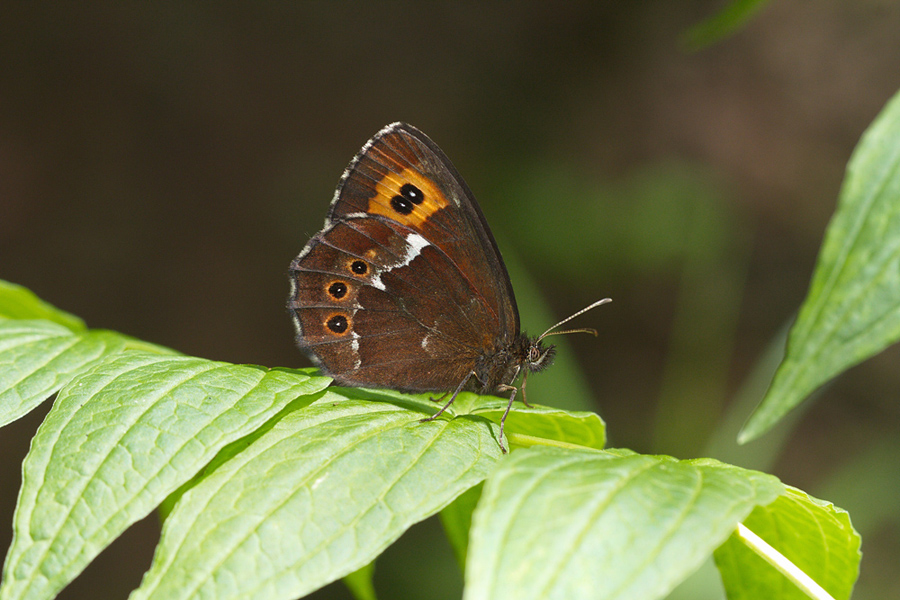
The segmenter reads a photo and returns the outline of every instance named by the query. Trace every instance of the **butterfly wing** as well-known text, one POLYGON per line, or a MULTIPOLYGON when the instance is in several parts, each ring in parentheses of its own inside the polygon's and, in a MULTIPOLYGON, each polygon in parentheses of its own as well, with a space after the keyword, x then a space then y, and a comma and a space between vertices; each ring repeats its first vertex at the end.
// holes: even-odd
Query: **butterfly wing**
POLYGON ((439 390, 455 388, 475 367, 480 357, 507 346, 519 332, 518 314, 509 278, 492 235, 468 187, 443 152, 425 135, 407 124, 395 123, 382 130, 356 155, 339 183, 324 229, 311 240, 291 266, 292 291, 289 306, 296 322, 298 343, 317 364, 342 384, 380 386, 409 390, 439 390))

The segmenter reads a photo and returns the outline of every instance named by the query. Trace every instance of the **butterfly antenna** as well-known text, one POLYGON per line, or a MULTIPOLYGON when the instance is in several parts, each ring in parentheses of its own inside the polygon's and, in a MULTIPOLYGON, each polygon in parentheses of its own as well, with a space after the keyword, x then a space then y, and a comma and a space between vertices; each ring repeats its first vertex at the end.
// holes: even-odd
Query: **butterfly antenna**
POLYGON ((549 335, 557 335, 583 332, 597 335, 597 330, 590 328, 576 329, 553 332, 553 330, 588 311, 601 305, 611 302, 611 298, 606 298, 599 300, 569 316, 548 329, 541 335, 537 339, 538 342, 549 335))

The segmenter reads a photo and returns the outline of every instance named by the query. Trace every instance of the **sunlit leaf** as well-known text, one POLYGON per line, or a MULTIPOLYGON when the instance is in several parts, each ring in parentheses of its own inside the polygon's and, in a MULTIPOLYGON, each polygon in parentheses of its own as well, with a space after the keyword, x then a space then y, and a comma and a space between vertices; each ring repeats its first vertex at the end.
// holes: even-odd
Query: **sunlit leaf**
POLYGON ((850 367, 872 356, 900 339, 900 97, 899 93, 887 105, 862 137, 849 163, 837 210, 828 228, 807 297, 789 334, 785 356, 763 401, 741 432, 740 441, 748 441, 762 434, 818 387, 850 367))
POLYGON ((329 384, 329 378, 312 378, 302 373, 226 364, 193 358, 129 352, 104 362, 65 386, 35 437, 23 465, 23 482, 14 520, 14 539, 5 564, 0 594, 3 600, 52 598, 127 527, 152 511, 163 499, 207 464, 223 446, 253 431, 299 396, 313 394, 329 384))
MULTIPOLYGON (((785 494, 769 505, 757 507, 744 523, 750 530, 768 543, 821 586, 837 600, 849 599, 859 572, 860 555, 860 538, 853 528, 847 513, 831 504, 811 497, 796 488, 788 488, 785 494)), ((782 574, 749 548, 735 535, 717 550, 714 554, 729 600, 755 600, 761 598, 777 598, 781 600, 805 600, 809 597, 782 574)))
POLYGON ((76 332, 53 321, 0 319, 0 426, 5 425, 25 415, 46 400, 74 377, 104 359, 123 350, 127 341, 125 337, 109 331, 87 331, 82 328, 76 332))
POLYGON ((278 600, 297 598, 367 565, 413 524, 439 511, 457 496, 486 477, 500 455, 495 424, 474 416, 421 423, 422 413, 390 403, 349 400, 335 392, 330 392, 308 408, 287 414, 270 429, 184 494, 166 521, 152 567, 131 599, 156 598, 171 600, 201 597, 278 600))
POLYGON ((465 600, 477 600, 498 598, 648 600, 662 597, 698 567, 756 505, 771 503, 784 488, 774 477, 708 460, 680 461, 671 458, 607 452, 534 448, 516 452, 500 465, 488 481, 474 516, 467 563, 465 600))

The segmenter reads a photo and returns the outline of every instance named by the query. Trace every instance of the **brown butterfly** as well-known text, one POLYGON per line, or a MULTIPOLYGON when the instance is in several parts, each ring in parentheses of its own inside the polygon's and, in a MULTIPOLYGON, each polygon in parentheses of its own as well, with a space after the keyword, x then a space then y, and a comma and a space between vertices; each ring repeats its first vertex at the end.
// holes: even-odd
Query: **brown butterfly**
POLYGON ((464 388, 483 393, 510 392, 508 405, 501 420, 499 440, 503 452, 503 424, 519 389, 514 385, 520 373, 523 403, 527 373, 545 369, 554 359, 554 347, 541 342, 556 327, 609 299, 600 300, 534 338, 520 331, 519 316, 510 279, 494 239, 474 196, 446 155, 421 131, 405 123, 392 123, 377 133, 350 162, 338 185, 323 229, 312 238, 290 267, 291 292, 288 304, 296 327, 298 345, 325 372, 341 385, 391 388, 406 392, 442 391, 453 394, 443 408, 427 420, 438 418, 464 388))

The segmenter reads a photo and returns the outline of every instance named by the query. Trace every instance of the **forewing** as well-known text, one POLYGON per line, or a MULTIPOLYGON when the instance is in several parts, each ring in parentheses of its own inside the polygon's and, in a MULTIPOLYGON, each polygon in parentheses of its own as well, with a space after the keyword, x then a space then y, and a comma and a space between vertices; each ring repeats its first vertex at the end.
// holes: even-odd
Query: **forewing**
POLYGON ((359 213, 381 216, 418 233, 445 253, 457 275, 470 283, 485 311, 493 314, 498 345, 512 342, 519 330, 518 313, 511 284, 496 243, 471 191, 449 159, 432 140, 416 128, 403 123, 395 123, 385 128, 366 144, 347 169, 337 190, 329 215, 331 222, 359 213), (424 199, 407 214, 397 210, 393 202, 406 184, 412 184, 423 193, 424 199))

